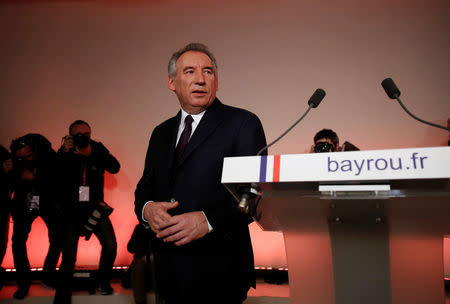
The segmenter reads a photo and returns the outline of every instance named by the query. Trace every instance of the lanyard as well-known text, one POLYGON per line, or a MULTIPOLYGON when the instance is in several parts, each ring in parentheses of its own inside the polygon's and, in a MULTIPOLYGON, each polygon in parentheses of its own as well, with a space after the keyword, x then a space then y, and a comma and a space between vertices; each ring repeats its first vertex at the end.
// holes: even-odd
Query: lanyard
POLYGON ((83 182, 83 186, 86 186, 86 169, 87 167, 86 163, 83 163, 83 169, 82 167, 83 171, 83 176, 82 174, 83 182))

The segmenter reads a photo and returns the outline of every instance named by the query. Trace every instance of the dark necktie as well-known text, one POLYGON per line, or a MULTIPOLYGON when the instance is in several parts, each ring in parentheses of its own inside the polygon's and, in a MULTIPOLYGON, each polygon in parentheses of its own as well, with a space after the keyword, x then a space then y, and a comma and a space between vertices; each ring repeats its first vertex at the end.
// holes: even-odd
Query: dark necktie
POLYGON ((185 119, 185 126, 183 131, 180 137, 178 144, 176 148, 176 153, 179 160, 188 142, 191 135, 192 129, 192 125, 193 119, 191 115, 187 115, 185 119))

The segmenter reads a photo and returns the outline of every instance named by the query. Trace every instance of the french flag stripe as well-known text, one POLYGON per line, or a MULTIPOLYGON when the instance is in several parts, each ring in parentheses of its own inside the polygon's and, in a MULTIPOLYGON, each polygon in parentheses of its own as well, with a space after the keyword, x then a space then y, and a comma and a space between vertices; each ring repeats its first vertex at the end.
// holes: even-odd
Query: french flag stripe
POLYGON ((273 173, 273 182, 279 182, 280 176, 280 155, 274 155, 273 173))
POLYGON ((266 182, 267 160, 267 156, 263 155, 265 156, 261 156, 260 163, 260 173, 259 182, 266 182))

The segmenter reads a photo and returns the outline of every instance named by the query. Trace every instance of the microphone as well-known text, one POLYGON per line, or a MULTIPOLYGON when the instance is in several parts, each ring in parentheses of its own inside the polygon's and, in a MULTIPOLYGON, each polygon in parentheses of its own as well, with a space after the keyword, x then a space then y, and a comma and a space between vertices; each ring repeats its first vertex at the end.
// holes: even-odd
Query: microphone
POLYGON ((249 186, 244 186, 239 188, 237 192, 240 198, 239 205, 238 203, 238 208, 242 213, 246 214, 250 214, 253 216, 256 212, 256 208, 252 209, 251 208, 256 204, 253 204, 253 202, 256 198, 260 198, 261 193, 260 195, 259 187, 255 183, 251 183, 251 185, 249 186))
POLYGON ((426 121, 421 119, 417 117, 408 110, 404 105, 400 99, 400 91, 394 82, 391 78, 385 78, 381 83, 381 84, 389 98, 394 99, 396 99, 404 110, 413 118, 419 121, 428 125, 450 131, 450 128, 447 128, 443 126, 426 121))
POLYGON ((318 88, 313 94, 308 101, 309 106, 305 113, 291 126, 282 134, 276 139, 268 145, 267 145, 258 151, 257 156, 260 156, 262 152, 266 150, 271 146, 277 142, 293 129, 308 113, 311 109, 312 108, 316 108, 320 103, 322 101, 326 94, 324 90, 320 88, 318 88))
MULTIPOLYGON (((259 202, 259 200, 261 195, 260 190, 257 184, 253 183, 249 186, 244 186, 238 189, 239 200, 238 209, 242 212, 246 214, 255 213, 256 209, 253 203, 257 198, 259 202)), ((309 106, 305 113, 292 125, 284 132, 277 138, 272 142, 259 150, 256 156, 259 156, 271 146, 277 142, 293 129, 308 113, 312 108, 316 108, 324 98, 326 94, 324 90, 319 87, 313 94, 308 101, 309 106)))
POLYGON ((389 98, 394 99, 396 99, 400 97, 400 92, 398 88, 395 84, 393 80, 391 78, 387 78, 383 80, 381 84, 389 98))
POLYGON ((320 103, 322 101, 326 94, 324 90, 320 88, 316 89, 316 90, 308 101, 308 105, 311 107, 316 108, 320 103))

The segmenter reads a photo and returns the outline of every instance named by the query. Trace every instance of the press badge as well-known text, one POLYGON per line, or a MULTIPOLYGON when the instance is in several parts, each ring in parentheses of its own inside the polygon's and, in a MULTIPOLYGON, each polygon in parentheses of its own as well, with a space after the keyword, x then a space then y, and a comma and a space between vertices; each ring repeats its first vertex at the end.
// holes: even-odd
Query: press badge
POLYGON ((80 186, 79 189, 79 202, 88 202, 89 200, 89 186, 80 186))
POLYGON ((29 203, 28 207, 29 211, 39 210, 39 206, 40 198, 38 195, 33 195, 30 200, 29 203))

